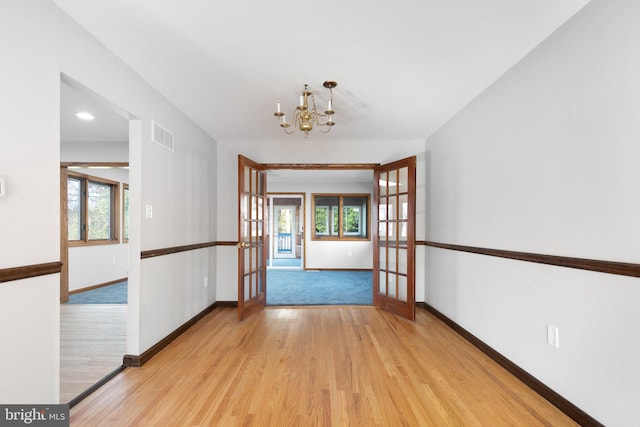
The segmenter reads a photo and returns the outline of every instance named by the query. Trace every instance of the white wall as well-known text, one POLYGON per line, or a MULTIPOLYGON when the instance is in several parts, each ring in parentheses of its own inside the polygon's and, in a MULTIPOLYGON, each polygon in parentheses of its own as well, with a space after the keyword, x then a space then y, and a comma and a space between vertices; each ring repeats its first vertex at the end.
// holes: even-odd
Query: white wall
POLYGON ((129 145, 128 141, 117 141, 104 143, 102 142, 61 142, 61 162, 129 162, 129 145))
POLYGON ((269 193, 285 192, 297 192, 306 194, 305 215, 305 257, 306 263, 304 268, 311 269, 371 269, 373 258, 373 245, 371 239, 362 241, 324 241, 311 239, 312 221, 312 193, 337 194, 369 194, 370 200, 370 206, 372 205, 373 173, 370 182, 355 182, 347 183, 325 182, 297 182, 293 183, 281 182, 267 182, 269 193))
POLYGON ((74 291, 94 286, 103 284, 128 277, 128 244, 118 243, 118 244, 83 246, 73 247, 69 247, 69 291, 74 291))
POLYGON ((58 321, 60 312, 59 295, 59 276, 55 275, 15 281, 0 284, 0 338, 2 342, 0 349, 0 355, 3 365, 0 369, 0 400, 5 404, 23 404, 27 402, 58 403, 59 385, 59 353, 60 334, 58 321))
MULTIPOLYGON (((131 215, 140 215, 144 204, 154 204, 153 219, 131 218, 131 259, 142 266, 131 267, 127 353, 140 353, 215 301, 215 286, 204 287, 202 277, 192 277, 191 273, 215 275, 216 249, 205 250, 141 261, 139 251, 216 240, 216 143, 125 65, 47 0, 4 0, 0 11, 0 53, 3 59, 3 77, 0 81, 0 113, 4 142, 0 147, 0 175, 7 178, 9 195, 0 202, 0 269, 59 261, 60 75, 64 74, 86 86, 139 119, 138 138, 130 139, 131 193, 131 215), (175 154, 150 142, 150 123, 154 118, 175 133, 175 154), (158 295, 180 295, 180 298, 157 298, 158 295)), ((6 403, 57 403, 59 368, 59 278, 57 274, 0 285, 0 340, 13 343, 0 351, 0 401, 6 403)))
MULTIPOLYGON (((640 156, 640 102, 640 52, 636 46, 640 37, 640 2, 594 0, 430 138, 426 142, 426 240, 448 243, 546 254, 639 263, 640 199, 635 196, 640 176, 637 160, 640 156)), ((604 424, 611 425, 636 425, 640 419, 640 366, 635 359, 640 350, 640 283, 638 279, 429 248, 427 252, 426 301, 604 424), (560 347, 556 349, 546 343, 546 324, 560 327, 560 347)))

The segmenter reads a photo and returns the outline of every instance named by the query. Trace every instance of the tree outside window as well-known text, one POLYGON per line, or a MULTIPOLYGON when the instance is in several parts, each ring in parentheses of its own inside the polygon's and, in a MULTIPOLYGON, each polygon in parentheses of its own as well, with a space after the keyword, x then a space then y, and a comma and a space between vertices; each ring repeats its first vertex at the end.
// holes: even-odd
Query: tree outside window
POLYGON ((357 194, 353 195, 341 194, 313 194, 312 199, 313 203, 314 227, 312 239, 317 240, 327 239, 330 240, 354 240, 369 239, 369 194, 357 194))

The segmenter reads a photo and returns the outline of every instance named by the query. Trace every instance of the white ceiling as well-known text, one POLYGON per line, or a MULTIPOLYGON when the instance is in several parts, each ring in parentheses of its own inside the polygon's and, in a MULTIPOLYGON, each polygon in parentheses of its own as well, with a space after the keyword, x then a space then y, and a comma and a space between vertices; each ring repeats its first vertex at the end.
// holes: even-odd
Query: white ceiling
POLYGON ((279 98, 289 115, 305 82, 310 84, 322 105, 326 98, 321 83, 326 80, 337 80, 338 86, 334 91, 335 127, 327 136, 314 131, 309 138, 342 140, 423 140, 444 123, 586 4, 588 0, 400 0, 395 1, 333 0, 306 4, 290 0, 242 0, 222 2, 207 0, 52 0, 122 59, 220 143, 229 144, 239 141, 277 141, 285 137, 272 114, 279 98))
POLYGON ((129 130, 128 119, 118 113, 99 99, 62 82, 61 84, 60 137, 61 143, 72 142, 116 142, 129 141, 129 130), (95 116, 94 120, 88 121, 82 120, 76 117, 76 112, 88 112, 95 116))

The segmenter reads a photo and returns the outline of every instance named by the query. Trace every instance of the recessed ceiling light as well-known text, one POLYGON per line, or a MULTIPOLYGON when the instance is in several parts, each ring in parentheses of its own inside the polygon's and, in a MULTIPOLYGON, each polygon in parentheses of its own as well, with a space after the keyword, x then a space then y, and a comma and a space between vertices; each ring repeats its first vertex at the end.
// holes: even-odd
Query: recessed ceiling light
POLYGON ((84 120, 93 120, 95 117, 91 114, 87 112, 76 112, 76 116, 81 119, 84 120))

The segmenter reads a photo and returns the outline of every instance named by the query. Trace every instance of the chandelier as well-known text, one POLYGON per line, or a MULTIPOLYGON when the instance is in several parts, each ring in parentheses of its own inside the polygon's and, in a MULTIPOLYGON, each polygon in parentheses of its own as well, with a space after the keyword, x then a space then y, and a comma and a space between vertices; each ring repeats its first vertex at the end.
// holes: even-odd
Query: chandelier
POLYGON ((322 114, 317 111, 314 95, 309 89, 307 84, 304 85, 304 90, 301 92, 299 105, 294 110, 292 123, 287 123, 285 114, 281 110, 281 105, 279 99, 277 103, 277 110, 274 114, 278 119, 282 128, 286 134, 293 134, 294 130, 287 129, 293 126, 304 132, 304 137, 307 138, 310 131, 313 129, 314 125, 318 127, 327 127, 327 131, 321 130, 324 133, 328 133, 335 124, 332 120, 332 115, 336 113, 332 108, 332 89, 338 85, 335 81, 324 81, 323 86, 329 90, 329 96, 327 110, 322 114))

